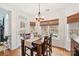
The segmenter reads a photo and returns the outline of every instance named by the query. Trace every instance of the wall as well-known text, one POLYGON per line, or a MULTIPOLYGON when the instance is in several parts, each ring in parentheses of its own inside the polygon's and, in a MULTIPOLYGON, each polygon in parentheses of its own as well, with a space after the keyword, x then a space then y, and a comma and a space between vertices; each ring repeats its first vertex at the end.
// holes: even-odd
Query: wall
MULTIPOLYGON (((52 41, 56 44, 54 45, 65 48, 68 50, 70 50, 70 42, 68 28, 67 21, 66 17, 75 13, 79 12, 79 4, 75 4, 71 5, 73 4, 68 4, 68 6, 57 10, 53 11, 48 14, 49 13, 44 14, 46 15, 46 19, 52 19, 59 18, 59 28, 58 26, 59 31, 59 35, 58 39, 60 40, 54 40, 52 41), (50 16, 50 18, 47 17, 50 16)), ((9 13, 10 11, 11 19, 10 17, 11 22, 10 26, 11 32, 11 49, 14 49, 18 47, 19 46, 18 41, 19 38, 20 40, 20 35, 19 37, 18 32, 19 26, 18 28, 19 23, 18 16, 22 16, 26 17, 26 33, 29 33, 30 32, 29 28, 30 29, 29 23, 30 21, 28 20, 33 20, 35 18, 32 16, 30 15, 29 14, 19 10, 15 7, 9 6, 11 5, 4 4, 0 4, 0 8, 2 8, 8 11, 9 13), (33 17, 33 19, 31 18, 33 17)))
MULTIPOLYGON (((56 46, 64 48, 70 51, 71 43, 70 44, 71 41, 69 35, 69 25, 67 23, 67 16, 74 14, 79 12, 79 6, 78 8, 79 4, 75 3, 77 4, 69 4, 63 8, 56 10, 55 11, 50 13, 51 16, 49 17, 52 17, 53 19, 58 18, 59 18, 59 28, 58 26, 59 30, 59 38, 58 39, 60 40, 53 40, 53 44, 56 46)), ((46 14, 48 17, 49 15, 50 14, 46 14)), ((47 19, 48 19, 48 18, 47 17, 47 19)), ((51 19, 52 18, 50 18, 50 19, 51 19)))
POLYGON ((54 19, 56 16, 57 15, 58 19, 59 17, 59 39, 58 37, 59 41, 55 40, 52 42, 54 42, 56 46, 62 47, 70 51, 71 43, 71 41, 69 35, 69 25, 67 23, 67 16, 74 14, 79 12, 79 6, 78 8, 79 4, 75 3, 77 4, 68 4, 68 6, 64 7, 64 8, 57 11, 58 10, 54 11, 58 13, 56 14, 55 13, 55 15, 54 19))
MULTIPOLYGON (((70 4, 66 7, 65 12, 66 17, 77 13, 79 12, 79 4, 77 3, 73 3, 75 4, 70 4)), ((66 42, 66 49, 70 50, 71 46, 71 41, 69 35, 70 37, 69 32, 69 27, 70 29, 69 24, 68 23, 66 29, 67 27, 67 34, 68 32, 67 37, 65 44, 66 42)))
MULTIPOLYGON (((9 16, 11 17, 10 20, 10 25, 9 23, 10 27, 11 31, 10 29, 11 33, 10 31, 11 34, 9 35, 11 36, 10 43, 10 49, 14 49, 18 47, 20 44, 21 43, 17 41, 20 41, 17 39, 20 39, 20 37, 18 33, 18 28, 19 30, 18 24, 19 26, 19 21, 18 16, 24 16, 25 17, 26 16, 28 20, 29 17, 29 13, 27 17, 27 14, 22 11, 21 11, 16 8, 6 4, 0 4, 0 8, 2 8, 9 12, 10 13, 9 16)), ((29 32, 28 28, 25 30, 29 32)), ((27 20, 25 21, 27 22, 27 20)), ((26 24, 27 24, 28 23, 26 23, 26 24)), ((27 26, 26 25, 26 27, 27 27, 27 26)), ((28 27, 29 27, 29 26, 28 25, 28 27)))
POLYGON ((67 21, 65 13, 64 8, 61 9, 54 12, 56 12, 58 13, 54 15, 58 15, 56 16, 60 19, 59 20, 58 31, 59 29, 58 34, 58 40, 54 40, 52 41, 56 44, 53 44, 59 47, 66 48, 66 43, 68 31, 67 33, 67 21))
POLYGON ((52 12, 49 12, 49 14, 48 13, 44 15, 46 16, 46 19, 50 20, 49 19, 55 19, 55 18, 59 18, 59 26, 58 25, 59 33, 58 34, 59 34, 58 40, 53 40, 53 43, 55 46, 61 47, 66 49, 70 51, 69 27, 67 23, 67 16, 71 15, 75 13, 79 12, 79 7, 78 6, 79 6, 79 4, 68 4, 68 5, 62 8, 57 10, 54 10, 54 12, 53 11, 52 12), (48 19, 48 16, 50 16, 50 18, 48 19))

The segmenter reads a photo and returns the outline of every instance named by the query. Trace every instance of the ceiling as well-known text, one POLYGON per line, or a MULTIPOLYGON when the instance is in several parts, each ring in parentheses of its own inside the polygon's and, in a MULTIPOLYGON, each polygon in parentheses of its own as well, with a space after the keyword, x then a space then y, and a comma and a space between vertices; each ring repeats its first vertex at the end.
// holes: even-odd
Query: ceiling
MULTIPOLYGON (((38 5, 40 4, 36 3, 7 3, 9 4, 5 3, 8 5, 16 8, 21 10, 22 11, 23 11, 32 15, 36 15, 38 11, 38 5)), ((52 11, 57 9, 62 8, 68 4, 65 3, 40 3, 41 14, 42 13, 44 13, 52 11)))
MULTIPOLYGON (((26 12, 30 13, 28 14, 36 15, 39 10, 37 9, 39 9, 38 6, 40 4, 36 3, 21 3, 19 4, 15 4, 13 5, 17 7, 15 8, 18 8, 23 11, 26 12)), ((52 11, 60 8, 62 8, 67 4, 61 3, 41 3, 40 5, 41 13, 44 13, 48 11, 52 11)))
MULTIPOLYGON (((32 17, 36 16, 39 10, 38 5, 39 7, 39 3, 2 3, 5 5, 10 6, 14 8, 22 11, 32 16, 32 17)), ((56 11, 54 10, 58 10, 68 5, 67 3, 40 3, 40 8, 42 16, 43 15, 50 14, 50 13, 56 11)))

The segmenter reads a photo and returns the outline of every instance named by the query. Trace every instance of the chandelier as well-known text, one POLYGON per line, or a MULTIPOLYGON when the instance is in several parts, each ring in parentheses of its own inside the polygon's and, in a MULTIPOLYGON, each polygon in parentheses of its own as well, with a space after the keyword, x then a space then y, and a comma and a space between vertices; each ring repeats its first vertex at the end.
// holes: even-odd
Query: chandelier
POLYGON ((44 20, 44 16, 41 15, 40 8, 40 2, 38 6, 39 8, 38 15, 36 16, 36 20, 39 21, 40 21, 44 20))

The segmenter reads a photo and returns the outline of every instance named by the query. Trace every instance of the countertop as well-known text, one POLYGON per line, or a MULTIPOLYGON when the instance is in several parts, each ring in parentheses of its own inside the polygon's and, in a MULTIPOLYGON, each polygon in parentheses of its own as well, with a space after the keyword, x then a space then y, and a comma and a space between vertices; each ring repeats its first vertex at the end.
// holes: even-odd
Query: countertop
POLYGON ((78 43, 79 43, 79 36, 77 35, 73 35, 75 36, 70 37, 78 43))

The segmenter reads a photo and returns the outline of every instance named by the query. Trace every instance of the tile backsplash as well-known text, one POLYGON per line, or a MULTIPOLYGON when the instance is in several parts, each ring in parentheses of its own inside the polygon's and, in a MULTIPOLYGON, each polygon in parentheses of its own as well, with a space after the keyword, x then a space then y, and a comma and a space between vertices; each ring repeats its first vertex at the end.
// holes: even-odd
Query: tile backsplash
POLYGON ((70 35, 75 34, 77 34, 78 36, 79 32, 79 22, 77 22, 69 24, 69 29, 70 35))

